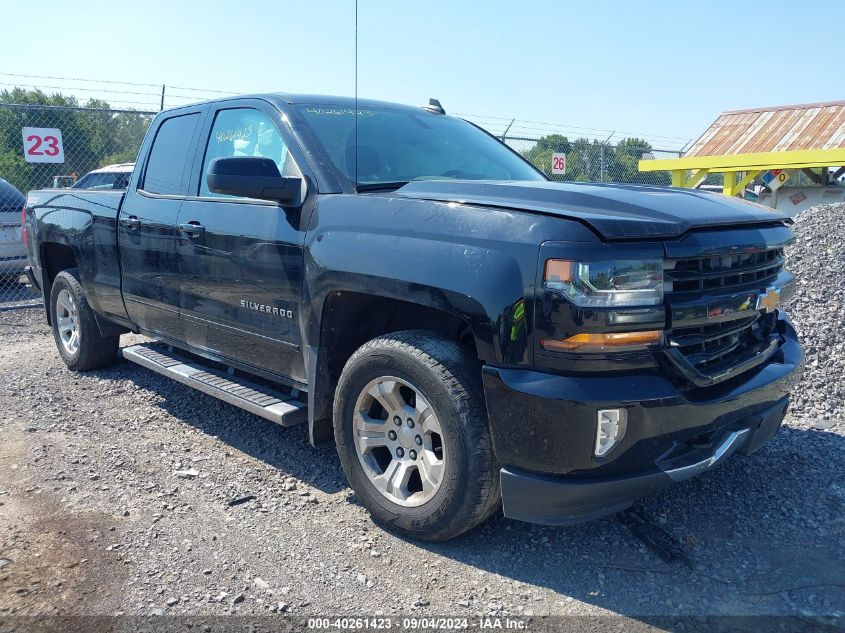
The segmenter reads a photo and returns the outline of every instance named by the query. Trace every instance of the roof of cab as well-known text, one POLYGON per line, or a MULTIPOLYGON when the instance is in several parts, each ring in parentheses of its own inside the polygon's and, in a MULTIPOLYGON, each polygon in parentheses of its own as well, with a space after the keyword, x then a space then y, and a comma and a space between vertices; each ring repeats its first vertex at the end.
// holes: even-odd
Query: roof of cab
POLYGON ((180 110, 197 106, 242 99, 259 99, 284 106, 293 105, 307 105, 323 107, 336 107, 348 109, 377 108, 388 108, 396 110, 404 110, 416 112, 423 110, 422 106, 413 106, 383 101, 343 96, 280 93, 264 93, 236 95, 189 104, 182 105, 162 111, 166 112, 180 110))
POLYGON ((416 111, 422 109, 421 106, 413 106, 378 100, 341 96, 304 94, 274 93, 266 96, 279 98, 292 105, 335 106, 333 107, 351 108, 384 107, 395 109, 404 109, 416 111))

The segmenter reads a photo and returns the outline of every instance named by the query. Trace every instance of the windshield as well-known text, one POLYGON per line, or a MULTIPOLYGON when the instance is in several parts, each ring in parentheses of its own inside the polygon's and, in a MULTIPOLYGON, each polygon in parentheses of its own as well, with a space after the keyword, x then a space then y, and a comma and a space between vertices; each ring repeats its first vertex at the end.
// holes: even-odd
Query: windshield
POLYGON ((413 180, 439 179, 502 180, 544 180, 543 176, 520 157, 494 138, 462 119, 431 113, 424 110, 414 111, 378 107, 358 110, 358 129, 357 176, 356 180, 355 123, 355 110, 341 107, 303 105, 299 110, 322 144, 336 169, 352 182, 363 187, 394 184, 398 186, 413 180))

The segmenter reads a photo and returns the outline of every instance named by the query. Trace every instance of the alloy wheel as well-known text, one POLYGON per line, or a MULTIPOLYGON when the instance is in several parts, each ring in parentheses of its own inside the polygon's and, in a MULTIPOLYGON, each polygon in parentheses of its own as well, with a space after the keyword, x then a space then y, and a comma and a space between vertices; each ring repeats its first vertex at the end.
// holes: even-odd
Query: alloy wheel
POLYGON ((80 342, 79 325, 79 316, 76 302, 72 294, 67 289, 63 289, 58 293, 56 304, 57 312, 56 316, 57 322, 57 327, 62 345, 65 351, 70 355, 74 355, 78 351, 80 342))
POLYGON ((354 411, 353 428, 354 442, 359 460, 371 484, 388 500, 405 507, 416 507, 428 502, 439 490, 444 479, 445 466, 443 432, 436 414, 430 404, 415 386, 400 378, 385 376, 376 379, 367 384, 358 397, 354 411))

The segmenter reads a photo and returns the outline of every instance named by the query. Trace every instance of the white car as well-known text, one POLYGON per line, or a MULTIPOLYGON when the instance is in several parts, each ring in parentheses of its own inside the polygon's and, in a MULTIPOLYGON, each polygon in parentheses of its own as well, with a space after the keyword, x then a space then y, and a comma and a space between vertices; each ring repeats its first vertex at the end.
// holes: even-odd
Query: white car
POLYGON ((124 163, 120 164, 109 165, 89 172, 72 185, 72 188, 93 190, 114 189, 126 189, 134 168, 134 163, 124 163))
POLYGON ((22 238, 22 213, 25 203, 25 198, 22 193, 6 181, 0 178, 0 276, 10 276, 22 273, 27 261, 27 254, 22 238))

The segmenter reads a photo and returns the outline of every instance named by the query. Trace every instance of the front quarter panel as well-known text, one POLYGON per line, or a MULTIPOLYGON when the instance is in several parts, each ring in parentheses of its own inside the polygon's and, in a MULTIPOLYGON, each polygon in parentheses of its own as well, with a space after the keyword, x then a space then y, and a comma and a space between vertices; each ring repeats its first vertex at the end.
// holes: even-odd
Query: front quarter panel
POLYGON ((531 364, 532 302, 539 246, 546 239, 596 240, 592 233, 578 223, 521 212, 451 203, 404 199, 388 195, 322 195, 312 216, 306 240, 306 288, 304 300, 305 336, 312 346, 319 341, 320 320, 326 298, 333 292, 351 291, 402 300, 446 311, 463 319, 473 332, 480 360, 505 364, 531 364))

